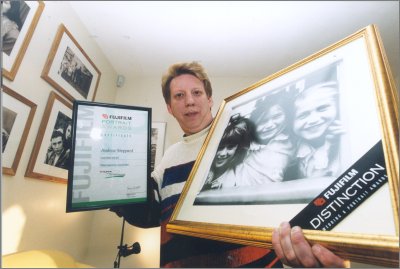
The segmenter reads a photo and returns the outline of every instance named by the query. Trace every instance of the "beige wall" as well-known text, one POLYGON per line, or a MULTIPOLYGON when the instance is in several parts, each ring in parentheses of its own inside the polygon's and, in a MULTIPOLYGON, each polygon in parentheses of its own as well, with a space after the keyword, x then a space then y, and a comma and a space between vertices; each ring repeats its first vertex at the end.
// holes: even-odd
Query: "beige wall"
POLYGON ((25 172, 44 112, 49 94, 53 91, 58 92, 44 80, 40 76, 52 43, 59 25, 63 23, 86 52, 102 73, 97 93, 96 101, 107 102, 113 102, 116 94, 116 88, 115 83, 116 73, 110 65, 101 51, 77 18, 67 2, 60 1, 56 2, 45 2, 45 7, 32 38, 15 79, 11 82, 3 78, 3 84, 37 104, 37 108, 22 156, 15 176, 3 175, 1 180, 2 214, 2 255, 25 250, 45 248, 64 250, 72 255, 77 259, 82 260, 86 255, 93 220, 94 212, 70 213, 65 213, 66 193, 67 185, 65 184, 24 177, 25 172))

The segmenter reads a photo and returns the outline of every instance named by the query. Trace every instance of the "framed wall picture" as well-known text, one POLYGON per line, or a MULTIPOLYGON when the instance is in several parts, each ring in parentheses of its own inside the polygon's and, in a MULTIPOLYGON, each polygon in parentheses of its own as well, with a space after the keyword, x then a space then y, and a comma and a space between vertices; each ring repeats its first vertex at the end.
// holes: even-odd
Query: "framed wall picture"
POLYGON ((67 183, 68 177, 68 170, 71 164, 71 159, 70 154, 71 150, 72 118, 72 105, 55 92, 51 92, 48 100, 40 126, 26 171, 25 176, 28 177, 57 182, 62 183, 67 183))
POLYGON ((322 243, 343 257, 356 261, 385 265, 398 265, 399 254, 398 207, 399 153, 398 106, 397 92, 377 29, 373 24, 346 38, 256 83, 223 101, 193 168, 167 228, 169 232, 258 246, 271 247, 272 230, 285 220, 301 226, 309 241, 322 243), (301 213, 311 207, 317 211, 306 214, 301 213))
POLYGON ((2 70, 3 76, 10 80, 14 80, 15 77, 25 53, 29 44, 45 5, 42 1, 2 1, 2 13, 1 17, 2 21, 2 70))
POLYGON ((76 100, 84 100, 93 101, 95 97, 101 75, 101 73, 87 54, 68 30, 62 23, 58 30, 42 72, 41 77, 45 80, 63 95, 71 101, 76 100))
POLYGON ((26 141, 32 122, 34 115, 36 111, 37 105, 32 102, 6 86, 3 85, 2 100, 3 100, 2 113, 2 170, 3 174, 11 175, 15 175, 18 167, 19 163, 26 141))
POLYGON ((163 155, 164 151, 165 134, 166 128, 166 123, 164 122, 152 122, 151 135, 151 166, 150 170, 153 171, 155 166, 159 164, 163 155))

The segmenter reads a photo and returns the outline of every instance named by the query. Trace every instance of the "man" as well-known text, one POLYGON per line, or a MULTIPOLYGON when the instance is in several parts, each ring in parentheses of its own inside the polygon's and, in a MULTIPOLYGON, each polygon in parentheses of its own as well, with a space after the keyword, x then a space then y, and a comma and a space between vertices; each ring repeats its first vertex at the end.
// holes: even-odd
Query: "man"
MULTIPOLYGON (((211 112, 211 108, 213 104, 211 84, 202 66, 195 62, 172 65, 162 79, 162 91, 169 113, 176 118, 184 133, 183 140, 173 145, 167 149, 160 163, 155 169, 152 174, 151 186, 155 189, 151 197, 153 201, 146 205, 137 205, 111 208, 112 211, 125 218, 130 224, 141 227, 153 227, 161 224, 161 267, 263 267, 282 267, 274 252, 267 249, 232 244, 167 233, 166 226, 173 211, 199 151, 208 132, 213 118, 211 112)), ((301 266, 308 266, 329 265, 343 267, 343 260, 324 249, 318 246, 311 247, 296 227, 291 235, 290 229, 286 223, 280 229, 274 233, 274 244, 279 258, 288 265, 301 266)))
POLYGON ((54 130, 51 137, 51 147, 48 151, 46 155, 45 163, 54 166, 65 169, 68 169, 69 165, 69 160, 70 150, 64 148, 64 136, 62 132, 58 130, 54 130))

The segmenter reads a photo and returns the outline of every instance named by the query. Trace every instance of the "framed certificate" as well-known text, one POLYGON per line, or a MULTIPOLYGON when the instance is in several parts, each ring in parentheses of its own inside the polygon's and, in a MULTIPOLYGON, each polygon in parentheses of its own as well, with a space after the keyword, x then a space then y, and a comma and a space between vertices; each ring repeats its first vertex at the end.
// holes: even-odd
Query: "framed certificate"
POLYGON ((371 25, 334 44, 278 72, 225 99, 221 105, 187 181, 167 228, 168 232, 224 241, 271 248, 272 232, 283 220, 302 227, 306 238, 312 243, 321 243, 342 257, 356 261, 387 266, 398 266, 399 258, 398 202, 399 158, 398 100, 396 88, 376 26, 371 25))
POLYGON ((69 176, 67 192, 67 212, 91 210, 108 208, 112 206, 147 202, 148 192, 149 190, 147 184, 150 173, 151 121, 151 108, 128 106, 82 101, 74 101, 73 110, 72 146, 71 148, 72 164, 69 170, 69 176))

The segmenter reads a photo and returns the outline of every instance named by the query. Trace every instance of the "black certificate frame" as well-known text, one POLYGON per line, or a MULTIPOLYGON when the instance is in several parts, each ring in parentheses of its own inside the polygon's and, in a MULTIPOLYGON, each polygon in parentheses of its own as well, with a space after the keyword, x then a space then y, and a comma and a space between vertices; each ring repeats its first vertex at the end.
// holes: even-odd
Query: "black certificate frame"
POLYGON ((73 212, 106 209, 111 207, 132 204, 142 204, 147 203, 150 190, 148 184, 150 176, 151 146, 151 130, 152 108, 76 100, 73 103, 72 128, 71 163, 69 170, 67 191, 66 212, 73 212))

